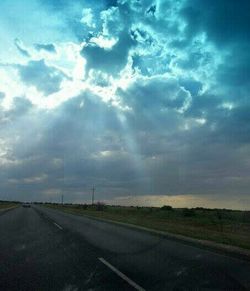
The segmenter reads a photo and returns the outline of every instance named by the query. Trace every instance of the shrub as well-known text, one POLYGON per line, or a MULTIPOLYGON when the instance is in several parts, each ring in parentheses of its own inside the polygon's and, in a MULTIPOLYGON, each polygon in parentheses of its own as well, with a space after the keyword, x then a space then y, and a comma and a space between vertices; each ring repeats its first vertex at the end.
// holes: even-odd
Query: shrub
POLYGON ((168 211, 172 211, 173 210, 172 206, 166 205, 165 205, 161 207, 161 210, 168 211))
POLYGON ((87 204, 83 204, 82 207, 82 209, 86 210, 88 207, 88 205, 87 204))
POLYGON ((96 210, 99 211, 103 211, 105 208, 105 203, 101 202, 97 202, 96 205, 96 210))

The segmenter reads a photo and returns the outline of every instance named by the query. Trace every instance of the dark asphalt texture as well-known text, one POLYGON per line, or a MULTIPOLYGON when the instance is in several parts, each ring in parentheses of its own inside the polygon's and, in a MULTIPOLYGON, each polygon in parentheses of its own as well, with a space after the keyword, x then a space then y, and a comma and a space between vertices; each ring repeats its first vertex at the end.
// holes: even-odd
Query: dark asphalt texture
POLYGON ((9 211, 0 215, 0 290, 6 291, 13 290, 92 290, 136 290, 101 262, 98 258, 103 258, 109 263, 146 290, 250 290, 250 262, 230 257, 183 243, 179 241, 163 238, 159 236, 113 224, 73 215, 39 206, 33 206, 29 208, 20 207, 9 211))

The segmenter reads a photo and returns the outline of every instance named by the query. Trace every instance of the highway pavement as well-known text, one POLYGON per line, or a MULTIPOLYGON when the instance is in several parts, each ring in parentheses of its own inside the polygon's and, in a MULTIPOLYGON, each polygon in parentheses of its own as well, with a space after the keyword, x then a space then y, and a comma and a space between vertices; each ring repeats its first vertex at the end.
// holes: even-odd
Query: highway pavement
POLYGON ((113 290, 250 290, 250 262, 227 256, 171 239, 167 239, 156 235, 110 223, 99 221, 81 216, 77 216, 40 206, 33 206, 29 208, 17 208, 0 215, 0 290, 113 290))

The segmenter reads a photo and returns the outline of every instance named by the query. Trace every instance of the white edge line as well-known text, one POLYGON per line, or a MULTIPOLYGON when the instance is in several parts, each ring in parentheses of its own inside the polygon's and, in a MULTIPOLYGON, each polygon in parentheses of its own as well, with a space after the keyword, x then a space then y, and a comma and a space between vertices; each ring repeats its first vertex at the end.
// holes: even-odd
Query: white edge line
POLYGON ((137 290, 141 291, 145 291, 145 289, 140 286, 133 281, 124 274, 117 269, 108 262, 103 258, 98 258, 99 260, 109 268, 120 277, 137 290))
POLYGON ((58 227, 58 228, 62 230, 63 228, 61 226, 54 222, 54 225, 58 227))

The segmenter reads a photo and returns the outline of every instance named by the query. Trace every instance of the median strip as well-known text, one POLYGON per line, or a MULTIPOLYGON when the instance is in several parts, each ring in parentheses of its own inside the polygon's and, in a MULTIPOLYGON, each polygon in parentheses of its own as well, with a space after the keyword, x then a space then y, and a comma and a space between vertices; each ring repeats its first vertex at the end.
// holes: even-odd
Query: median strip
POLYGON ((112 265, 103 258, 97 258, 105 265, 115 273, 121 278, 125 281, 131 286, 135 288, 137 290, 141 291, 145 291, 145 289, 140 286, 132 280, 129 278, 124 274, 112 265))

